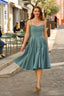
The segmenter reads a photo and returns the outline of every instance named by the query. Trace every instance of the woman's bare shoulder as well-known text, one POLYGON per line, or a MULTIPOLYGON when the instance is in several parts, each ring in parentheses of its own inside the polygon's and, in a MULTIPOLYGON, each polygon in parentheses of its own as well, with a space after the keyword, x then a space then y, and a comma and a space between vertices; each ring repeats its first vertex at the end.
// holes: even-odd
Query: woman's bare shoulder
POLYGON ((30 19, 26 21, 28 22, 29 23, 30 23, 32 19, 30 19))
POLYGON ((31 19, 27 20, 27 24, 30 25, 31 20, 29 20, 31 19))
POLYGON ((28 25, 32 25, 31 24, 32 19, 30 19, 27 21, 28 25))

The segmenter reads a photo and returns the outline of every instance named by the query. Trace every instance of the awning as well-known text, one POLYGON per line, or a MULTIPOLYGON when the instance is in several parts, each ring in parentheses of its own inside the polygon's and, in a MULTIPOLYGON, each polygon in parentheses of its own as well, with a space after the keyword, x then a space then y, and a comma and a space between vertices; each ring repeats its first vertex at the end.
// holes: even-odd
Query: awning
POLYGON ((12 2, 9 3, 14 7, 19 8, 17 9, 21 9, 23 8, 19 5, 12 2))
POLYGON ((8 5, 8 2, 4 0, 0 0, 0 3, 7 5, 8 5))
POLYGON ((21 7, 28 10, 29 10, 29 8, 25 6, 21 7))
POLYGON ((22 9, 20 5, 18 5, 14 4, 14 8, 15 7, 19 9, 22 9))

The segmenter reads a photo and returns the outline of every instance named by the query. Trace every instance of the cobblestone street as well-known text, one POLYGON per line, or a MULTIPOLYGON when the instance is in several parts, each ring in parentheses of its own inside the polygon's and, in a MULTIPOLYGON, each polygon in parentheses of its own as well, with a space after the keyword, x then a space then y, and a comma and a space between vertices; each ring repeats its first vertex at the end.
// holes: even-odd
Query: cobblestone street
POLYGON ((22 71, 13 76, 9 78, 0 78, 0 84, 1 82, 0 87, 0 96, 64 96, 64 66, 57 66, 59 67, 54 67, 50 69, 46 70, 46 68, 43 72, 41 82, 41 91, 38 93, 35 88, 36 84, 36 80, 35 73, 36 72, 32 71, 20 70, 22 71))
POLYGON ((0 96, 64 96, 64 0, 0 0, 0 96), (43 69, 36 72, 35 73, 36 69, 43 69), (42 88, 41 89, 41 90, 38 89, 42 88), (41 82, 40 80, 41 78, 41 82))
MULTIPOLYGON (((64 45, 61 43, 62 41, 61 42, 57 44, 56 41, 53 48, 50 54, 50 58, 51 64, 53 63, 55 64, 60 62, 60 66, 58 65, 59 66, 54 66, 50 69, 44 69, 43 72, 41 80, 41 91, 39 92, 37 92, 35 87, 37 82, 36 79, 35 72, 33 71, 28 70, 24 70, 22 69, 21 71, 14 75, 8 78, 0 78, 0 96, 64 96, 64 64, 62 65, 61 66, 61 62, 64 62, 64 45)), ((57 38, 58 38, 57 36, 56 40, 57 42, 57 38)))
POLYGON ((50 55, 50 59, 51 63, 55 63, 64 62, 64 49, 53 49, 50 55))

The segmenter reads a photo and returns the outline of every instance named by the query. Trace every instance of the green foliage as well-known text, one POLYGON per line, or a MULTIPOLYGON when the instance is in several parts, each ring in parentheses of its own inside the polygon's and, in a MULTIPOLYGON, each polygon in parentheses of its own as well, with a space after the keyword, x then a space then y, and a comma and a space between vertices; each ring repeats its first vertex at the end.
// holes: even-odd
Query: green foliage
POLYGON ((46 14, 48 15, 52 15, 57 13, 57 11, 58 13, 60 9, 60 5, 59 5, 54 1, 56 0, 50 0, 45 4, 44 9, 46 14))
POLYGON ((38 5, 40 3, 45 4, 46 0, 33 0, 34 3, 35 1, 35 5, 38 5))
POLYGON ((48 15, 52 15, 58 13, 61 7, 60 8, 60 4, 59 6, 55 1, 56 0, 36 0, 38 1, 34 0, 33 0, 35 3, 35 5, 39 5, 41 8, 41 9, 45 10, 45 14, 48 15))
MULTIPOLYGON (((59 12, 60 8, 61 8, 60 5, 59 5, 54 1, 56 0, 33 0, 33 1, 35 4, 36 5, 40 6, 41 9, 44 10, 44 14, 47 16, 48 15, 53 15, 59 12)), ((31 4, 33 5, 34 8, 34 5, 31 3, 31 0, 28 0, 30 3, 31 4)))

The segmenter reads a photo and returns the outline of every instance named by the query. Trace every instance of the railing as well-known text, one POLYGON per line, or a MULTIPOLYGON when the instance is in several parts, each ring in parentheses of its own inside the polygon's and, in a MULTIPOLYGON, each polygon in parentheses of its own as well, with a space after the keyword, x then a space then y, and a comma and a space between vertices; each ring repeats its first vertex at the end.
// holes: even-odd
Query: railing
POLYGON ((3 37, 0 37, 0 39, 4 41, 5 43, 4 52, 5 50, 5 55, 7 56, 12 54, 12 50, 14 54, 14 50, 15 52, 15 54, 18 50, 19 45, 21 48, 22 43, 24 38, 25 32, 20 32, 22 33, 6 33, 1 36, 3 37))

